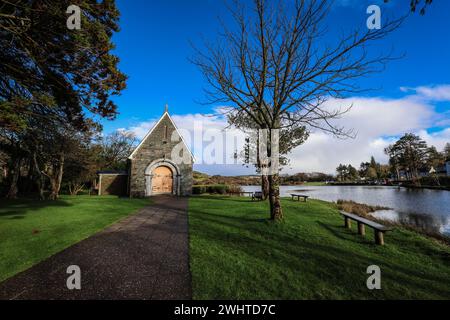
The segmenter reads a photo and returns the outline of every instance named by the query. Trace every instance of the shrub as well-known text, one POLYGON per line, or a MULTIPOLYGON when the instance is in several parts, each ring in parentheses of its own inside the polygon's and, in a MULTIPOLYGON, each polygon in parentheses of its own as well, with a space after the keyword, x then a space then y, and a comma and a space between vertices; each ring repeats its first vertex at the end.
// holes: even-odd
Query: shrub
POLYGON ((211 194, 226 194, 228 190, 228 186, 226 185, 211 185, 207 187, 207 192, 211 194))
POLYGON ((206 193, 213 194, 221 194, 221 195, 225 194, 229 192, 237 191, 241 191, 241 188, 238 186, 232 186, 221 184, 218 184, 214 185, 194 185, 192 188, 192 193, 195 194, 202 194, 206 193))
POLYGON ((192 188, 192 193, 195 194, 201 194, 206 193, 206 186, 198 185, 194 185, 192 188))
POLYGON ((243 192, 243 190, 241 186, 237 185, 231 185, 229 186, 228 187, 228 192, 243 192))

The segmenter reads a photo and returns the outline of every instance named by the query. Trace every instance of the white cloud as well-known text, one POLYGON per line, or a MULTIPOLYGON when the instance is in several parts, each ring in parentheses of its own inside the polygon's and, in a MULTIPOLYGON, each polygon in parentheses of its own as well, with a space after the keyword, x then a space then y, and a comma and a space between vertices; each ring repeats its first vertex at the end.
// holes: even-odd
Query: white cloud
MULTIPOLYGON (((357 166, 363 161, 368 161, 372 155, 380 162, 386 162, 387 158, 384 152, 384 148, 406 132, 410 132, 418 134, 430 144, 442 149, 446 142, 450 142, 450 127, 431 133, 426 129, 434 126, 438 120, 442 122, 448 121, 434 111, 434 106, 421 99, 417 99, 417 95, 407 95, 405 98, 396 99, 355 97, 343 100, 328 100, 326 107, 331 109, 353 105, 352 109, 340 119, 336 120, 336 124, 348 128, 353 128, 357 134, 355 139, 341 140, 320 131, 312 132, 307 142, 303 145, 296 148, 290 155, 291 164, 282 171, 288 173, 322 171, 320 172, 334 173, 336 167, 340 162, 357 166)), ((189 144, 193 147, 192 139, 195 123, 202 125, 204 129, 214 129, 220 131, 227 127, 227 123, 223 116, 217 115, 187 114, 185 115, 172 115, 173 119, 189 144)), ((203 165, 196 165, 196 169, 211 174, 234 175, 254 172, 251 168, 248 169, 239 165, 203 165)), ((444 99, 446 90, 441 87, 430 89, 431 91, 416 88, 415 92, 427 97, 435 99, 444 99)), ((151 119, 129 129, 141 139, 151 128, 157 119, 151 119)), ((236 147, 228 147, 225 151, 225 157, 231 158, 236 147)), ((241 138, 240 145, 242 145, 244 136, 235 129, 228 132, 237 133, 241 138)), ((201 159, 198 148, 193 148, 194 154, 197 159, 201 159)), ((206 146, 203 144, 197 147, 206 146)))
POLYGON ((366 161, 373 155, 378 162, 388 162, 383 149, 406 132, 410 132, 418 134, 430 144, 442 149, 446 142, 450 140, 450 128, 429 135, 426 129, 434 125, 434 120, 439 116, 434 112, 433 106, 408 97, 401 99, 354 98, 341 101, 333 100, 328 103, 333 106, 337 107, 353 103, 353 107, 350 112, 337 122, 348 128, 354 128, 357 132, 356 138, 342 141, 321 132, 314 132, 306 143, 294 150, 290 167, 286 172, 309 171, 322 171, 330 173, 334 173, 336 166, 340 163, 349 163, 357 167, 362 161, 366 161))
POLYGON ((447 128, 443 130, 431 133, 427 132, 428 131, 424 129, 417 132, 417 134, 429 144, 434 146, 440 151, 444 149, 446 143, 450 143, 450 127, 447 128))
POLYGON ((413 88, 407 87, 400 87, 401 91, 406 92, 415 92, 419 98, 431 101, 450 101, 450 84, 442 84, 444 85, 428 86, 421 86, 413 88))
POLYGON ((425 87, 417 87, 416 90, 417 94, 418 94, 426 98, 437 101, 450 101, 450 85, 441 85, 443 86, 425 87))
MULTIPOLYGON (((219 115, 215 114, 204 114, 196 113, 198 114, 170 115, 179 129, 187 130, 192 132, 194 128, 194 124, 200 122, 206 128, 210 128, 222 130, 226 127, 226 120, 219 115)), ((147 121, 142 122, 135 126, 128 128, 128 130, 134 133, 138 137, 136 138, 142 139, 147 133, 156 123, 160 118, 155 118, 147 121)))
POLYGON ((140 140, 144 138, 144 137, 151 128, 155 125, 157 120, 150 120, 148 121, 139 123, 137 126, 133 126, 129 128, 121 128, 117 130, 124 131, 128 131, 134 133, 136 137, 140 140))

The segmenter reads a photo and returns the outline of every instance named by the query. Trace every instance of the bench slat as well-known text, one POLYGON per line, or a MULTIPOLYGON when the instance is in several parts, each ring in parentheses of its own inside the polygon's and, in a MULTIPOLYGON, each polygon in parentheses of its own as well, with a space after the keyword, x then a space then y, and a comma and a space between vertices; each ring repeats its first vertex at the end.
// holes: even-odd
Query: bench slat
POLYGON ((360 222, 373 228, 377 230, 384 231, 389 231, 393 229, 389 227, 387 227, 383 225, 367 219, 354 214, 348 213, 344 211, 340 211, 340 213, 344 216, 349 218, 355 221, 360 222))

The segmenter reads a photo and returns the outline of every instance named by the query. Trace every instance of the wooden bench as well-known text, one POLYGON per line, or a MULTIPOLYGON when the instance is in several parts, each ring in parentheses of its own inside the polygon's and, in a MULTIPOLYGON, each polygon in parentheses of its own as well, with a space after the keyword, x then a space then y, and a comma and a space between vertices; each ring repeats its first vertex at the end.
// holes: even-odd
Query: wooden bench
POLYGON ((263 200, 263 193, 261 192, 254 192, 252 195, 252 201, 255 200, 263 200))
POLYGON ((367 219, 354 214, 348 213, 344 211, 339 211, 344 217, 344 224, 346 228, 351 229, 351 220, 356 221, 358 226, 358 234, 365 236, 365 225, 366 225, 374 229, 375 233, 375 243, 379 245, 384 245, 384 233, 393 229, 383 225, 367 219))
POLYGON ((300 198, 303 198, 303 201, 306 202, 309 197, 310 196, 298 194, 291 194, 292 199, 293 201, 296 196, 298 202, 299 200, 300 202, 300 198))

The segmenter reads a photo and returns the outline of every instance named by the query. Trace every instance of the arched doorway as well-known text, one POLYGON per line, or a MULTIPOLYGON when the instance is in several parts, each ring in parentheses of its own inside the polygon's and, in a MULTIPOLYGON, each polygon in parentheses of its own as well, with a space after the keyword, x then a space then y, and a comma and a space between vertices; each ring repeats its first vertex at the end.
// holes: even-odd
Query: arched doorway
POLYGON ((166 159, 157 159, 148 165, 145 171, 145 196, 151 196, 155 194, 168 193, 175 195, 180 195, 181 177, 180 170, 176 164, 170 160, 166 159), (161 182, 164 186, 164 180, 166 185, 171 187, 161 188, 161 182), (156 178, 156 184, 157 187, 154 188, 156 178), (163 190, 168 192, 160 192, 163 190), (158 170, 158 168, 164 168, 158 170), (170 177, 172 181, 170 182, 170 177), (168 169, 170 172, 169 174, 168 169))
POLYGON ((173 192, 173 175, 172 171, 169 167, 165 166, 158 166, 153 170, 152 175, 153 176, 152 181, 152 194, 172 194, 173 192))

